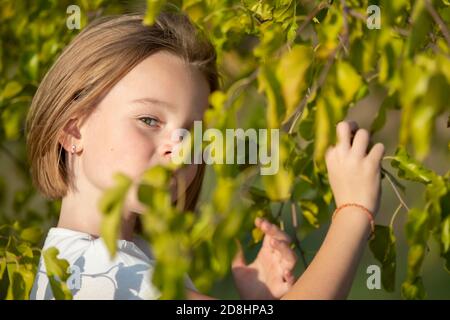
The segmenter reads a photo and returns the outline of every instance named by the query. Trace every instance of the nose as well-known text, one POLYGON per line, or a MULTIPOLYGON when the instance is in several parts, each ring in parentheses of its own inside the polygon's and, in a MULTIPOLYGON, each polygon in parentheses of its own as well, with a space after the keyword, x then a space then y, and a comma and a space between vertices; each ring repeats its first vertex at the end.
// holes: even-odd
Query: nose
POLYGON ((181 139, 176 139, 172 136, 171 132, 163 137, 161 143, 160 148, 158 153, 165 163, 171 161, 171 158, 174 151, 175 146, 179 144, 181 141, 181 139))
POLYGON ((169 162, 171 159, 173 147, 174 147, 174 143, 166 142, 161 145, 161 147, 159 153, 161 157, 164 162, 169 162))

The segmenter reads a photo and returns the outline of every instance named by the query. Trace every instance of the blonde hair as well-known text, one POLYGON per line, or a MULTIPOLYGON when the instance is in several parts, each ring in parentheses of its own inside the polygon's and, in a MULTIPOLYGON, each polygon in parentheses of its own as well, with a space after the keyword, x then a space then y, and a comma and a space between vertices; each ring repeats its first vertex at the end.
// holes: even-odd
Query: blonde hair
MULTIPOLYGON (((163 12, 157 18, 155 24, 149 27, 143 25, 143 15, 135 14, 99 18, 87 26, 65 49, 43 79, 34 97, 26 120, 27 152, 33 183, 44 196, 51 199, 62 198, 74 184, 74 178, 66 162, 67 152, 59 142, 63 128, 75 115, 83 119, 91 113, 95 107, 119 80, 140 62, 157 51, 166 50, 178 56, 197 68, 207 78, 211 93, 219 88, 219 77, 216 64, 216 53, 214 48, 204 35, 198 30, 184 14, 171 12, 163 12)), ((193 210, 198 198, 205 169, 203 164, 199 166, 196 176, 186 191, 185 210, 193 210)))

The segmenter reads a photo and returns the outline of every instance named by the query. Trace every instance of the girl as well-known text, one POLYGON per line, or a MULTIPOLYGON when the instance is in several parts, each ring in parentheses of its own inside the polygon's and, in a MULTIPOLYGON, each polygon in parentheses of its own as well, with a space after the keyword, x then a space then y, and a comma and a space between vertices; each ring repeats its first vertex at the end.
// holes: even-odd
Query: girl
MULTIPOLYGON (((151 284, 151 273, 155 262, 150 248, 138 237, 134 236, 137 216, 143 209, 137 198, 136 187, 130 191, 124 206, 118 252, 112 261, 99 233, 102 216, 98 209, 98 200, 106 189, 111 186, 114 172, 123 172, 137 182, 141 174, 149 167, 169 161, 174 143, 170 134, 177 128, 189 128, 195 120, 201 120, 208 103, 209 94, 219 87, 215 50, 211 44, 198 33, 187 17, 172 13, 161 13, 153 27, 143 26, 140 14, 98 19, 82 31, 63 52, 41 83, 33 100, 27 120, 27 149, 34 183, 45 196, 54 199, 63 198, 58 226, 49 230, 43 249, 54 246, 59 249, 59 257, 68 260, 71 266, 81 277, 71 289, 75 299, 157 299, 160 295, 151 284)), ((309 267, 296 282, 292 273, 297 259, 289 246, 290 240, 285 233, 265 220, 257 219, 254 224, 266 234, 257 258, 250 264, 246 264, 240 251, 233 262, 232 270, 237 289, 243 299, 306 298, 346 298, 379 203, 380 189, 380 163, 384 150, 383 145, 377 144, 367 153, 369 136, 366 130, 358 130, 351 144, 352 134, 357 128, 355 123, 342 122, 337 126, 338 144, 327 151, 326 158, 330 182, 339 211, 335 217, 323 245, 309 267)), ((185 210, 194 210, 204 174, 204 165, 190 165, 177 172, 177 179, 184 179, 185 210)), ((42 259, 31 295, 32 299, 53 299, 42 259)), ((186 274, 187 297, 197 299, 211 298, 199 293, 186 274)))

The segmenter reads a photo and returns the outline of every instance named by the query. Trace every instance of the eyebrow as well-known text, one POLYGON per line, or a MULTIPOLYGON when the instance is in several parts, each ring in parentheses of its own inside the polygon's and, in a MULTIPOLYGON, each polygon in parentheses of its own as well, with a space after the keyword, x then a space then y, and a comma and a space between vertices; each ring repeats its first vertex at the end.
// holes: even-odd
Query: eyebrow
POLYGON ((142 98, 136 99, 132 101, 133 103, 144 104, 150 104, 159 105, 167 107, 171 109, 174 109, 174 105, 168 102, 160 100, 155 98, 145 97, 146 98, 142 98))

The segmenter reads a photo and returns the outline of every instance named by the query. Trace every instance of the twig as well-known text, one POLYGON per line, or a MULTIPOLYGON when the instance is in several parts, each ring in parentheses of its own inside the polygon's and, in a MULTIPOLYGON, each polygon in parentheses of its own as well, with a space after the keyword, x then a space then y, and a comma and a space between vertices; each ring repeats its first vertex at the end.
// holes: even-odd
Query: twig
POLYGON ((389 225, 392 230, 393 228, 394 221, 398 213, 403 206, 404 205, 400 204, 399 205, 395 211, 390 221, 390 224, 389 225))
POLYGON ((401 204, 402 204, 405 209, 409 211, 410 210, 409 208, 404 201, 398 191, 394 183, 391 179, 389 175, 385 175, 387 179, 394 191, 401 204))
POLYGON ((357 11, 353 9, 349 9, 348 12, 350 15, 360 20, 365 21, 367 20, 367 16, 358 12, 357 11))
POLYGON ((299 35, 303 30, 311 21, 320 11, 324 9, 329 7, 329 3, 327 2, 321 2, 309 13, 304 21, 298 28, 296 32, 297 35, 299 35))
POLYGON ((231 93, 230 100, 229 98, 227 102, 226 101, 225 108, 228 108, 234 101, 236 97, 239 93, 239 90, 241 90, 252 83, 256 78, 258 74, 259 71, 258 67, 257 69, 253 71, 250 75, 239 80, 235 82, 229 87, 227 91, 231 93))
POLYGON ((427 10, 433 19, 438 25, 439 26, 444 37, 445 38, 448 45, 450 48, 450 34, 449 30, 438 13, 435 9, 430 1, 431 0, 425 0, 425 6, 427 10))
POLYGON ((400 188, 404 194, 405 188, 391 173, 382 167, 381 166, 381 171, 384 175, 388 175, 391 179, 394 184, 399 188, 400 188))
POLYGON ((297 213, 296 209, 295 204, 294 202, 291 202, 291 214, 292 224, 294 228, 294 242, 296 246, 296 247, 299 251, 302 262, 305 270, 307 269, 308 265, 308 263, 305 256, 305 252, 302 247, 298 238, 297 233, 297 226, 298 228, 297 219, 297 213))
POLYGON ((342 38, 339 39, 342 41, 342 45, 346 55, 348 55, 348 50, 349 36, 348 17, 348 8, 346 4, 345 0, 341 0, 342 11, 343 19, 343 33, 342 38))

